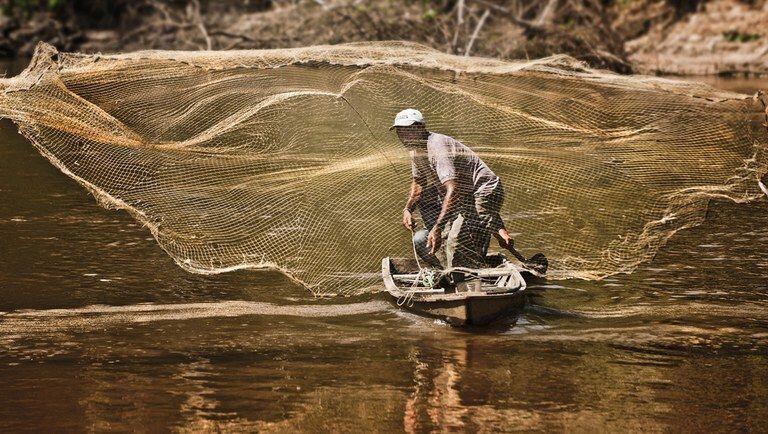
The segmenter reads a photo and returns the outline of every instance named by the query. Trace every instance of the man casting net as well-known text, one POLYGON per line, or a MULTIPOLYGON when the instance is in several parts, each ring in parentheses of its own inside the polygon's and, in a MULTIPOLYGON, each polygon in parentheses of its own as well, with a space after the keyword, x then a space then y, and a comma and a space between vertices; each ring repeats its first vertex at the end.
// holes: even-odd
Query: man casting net
POLYGON ((415 109, 406 109, 398 113, 390 130, 395 130, 398 137, 409 151, 411 162, 411 183, 407 200, 403 213, 403 225, 412 231, 416 226, 412 214, 418 206, 424 228, 413 233, 414 253, 431 266, 446 268, 458 266, 475 268, 487 266, 486 257, 491 237, 495 237, 501 247, 507 250, 526 265, 537 269, 542 273, 546 271, 546 264, 529 262, 517 251, 500 214, 504 199, 504 192, 502 182, 475 152, 460 142, 446 135, 428 131, 421 112, 415 109), (444 236, 446 240, 445 256, 440 248, 444 236))
POLYGON ((160 245, 186 270, 209 273, 252 267, 277 267, 320 293, 348 293, 377 283, 380 258, 410 255, 410 235, 396 224, 402 219, 402 187, 411 177, 409 154, 387 129, 394 114, 406 107, 418 107, 430 121, 430 129, 454 138, 473 150, 504 183, 504 202, 498 213, 524 253, 545 251, 550 261, 548 276, 594 278, 629 270, 649 259, 674 232, 701 222, 712 197, 746 202, 762 196, 756 180, 766 169, 766 135, 763 102, 751 96, 718 91, 706 85, 650 77, 624 76, 590 69, 566 56, 518 62, 451 56, 411 43, 365 43, 280 50, 213 52, 142 52, 114 55, 82 55, 56 52, 51 46, 41 45, 26 72, 1 81, 0 116, 12 119, 45 157, 88 189, 104 205, 127 210, 150 229, 160 245))

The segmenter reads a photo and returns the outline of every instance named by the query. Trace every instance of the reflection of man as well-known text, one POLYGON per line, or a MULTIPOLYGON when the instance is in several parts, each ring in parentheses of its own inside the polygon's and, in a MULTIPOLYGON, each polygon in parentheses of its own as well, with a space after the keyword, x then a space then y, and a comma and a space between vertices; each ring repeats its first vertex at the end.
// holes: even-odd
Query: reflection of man
POLYGON ((425 228, 413 234, 418 255, 432 266, 440 266, 439 261, 435 255, 442 243, 442 237, 446 235, 446 266, 483 266, 491 236, 497 239, 500 246, 513 252, 513 241, 509 235, 499 214, 504 197, 501 181, 476 153, 460 142, 448 136, 427 131, 421 112, 414 109, 406 109, 397 114, 393 125, 398 137, 409 151, 412 164, 412 180, 407 202, 403 214, 403 223, 408 229, 413 229, 412 213, 418 205, 425 228))

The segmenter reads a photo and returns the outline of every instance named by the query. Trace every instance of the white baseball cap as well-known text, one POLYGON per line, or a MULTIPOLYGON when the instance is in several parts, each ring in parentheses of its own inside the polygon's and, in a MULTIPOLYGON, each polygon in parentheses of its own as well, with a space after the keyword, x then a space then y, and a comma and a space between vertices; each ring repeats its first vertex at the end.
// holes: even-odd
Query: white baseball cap
POLYGON ((417 110, 412 108, 408 108, 401 111, 395 116, 394 122, 390 129, 399 126, 409 126, 415 123, 423 123, 424 119, 422 113, 417 110))

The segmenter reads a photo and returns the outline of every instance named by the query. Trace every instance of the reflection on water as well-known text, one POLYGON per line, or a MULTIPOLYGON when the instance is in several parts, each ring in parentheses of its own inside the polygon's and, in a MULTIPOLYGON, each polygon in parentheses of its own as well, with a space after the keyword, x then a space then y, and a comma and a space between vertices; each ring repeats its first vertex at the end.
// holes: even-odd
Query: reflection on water
POLYGON ((161 430, 366 431, 370 430, 420 432, 438 429, 461 431, 521 430, 646 431, 764 430, 768 409, 768 209, 765 201, 744 206, 714 203, 706 225, 679 233, 654 261, 630 276, 616 276, 600 282, 557 281, 532 289, 531 305, 516 321, 492 330, 469 332, 401 312, 374 296, 319 300, 274 272, 241 272, 215 276, 198 276, 182 272, 126 214, 99 209, 90 196, 41 157, 5 122, 0 131, 0 382, 0 426, 4 430, 161 430))

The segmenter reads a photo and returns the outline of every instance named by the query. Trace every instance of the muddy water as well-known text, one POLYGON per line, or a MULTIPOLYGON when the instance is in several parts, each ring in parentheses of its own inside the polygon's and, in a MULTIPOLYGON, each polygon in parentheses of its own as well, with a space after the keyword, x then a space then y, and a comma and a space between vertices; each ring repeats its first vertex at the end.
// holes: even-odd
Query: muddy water
MULTIPOLYGON (((765 200, 749 205, 713 203, 706 225, 679 233, 654 261, 634 273, 597 282, 562 281, 535 288, 527 310, 492 330, 470 332, 403 313, 373 295, 320 301, 275 272, 243 272, 207 277, 184 273, 158 247, 149 234, 124 213, 104 210, 80 187, 53 168, 7 122, 0 125, 0 425, 2 431, 136 430, 141 431, 188 430, 344 431, 515 430, 641 430, 646 431, 767 430, 768 410, 768 206, 765 200)), ((720 83, 715 85, 746 91, 768 86, 768 80, 720 83)))

